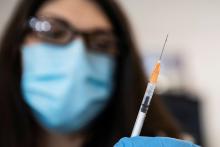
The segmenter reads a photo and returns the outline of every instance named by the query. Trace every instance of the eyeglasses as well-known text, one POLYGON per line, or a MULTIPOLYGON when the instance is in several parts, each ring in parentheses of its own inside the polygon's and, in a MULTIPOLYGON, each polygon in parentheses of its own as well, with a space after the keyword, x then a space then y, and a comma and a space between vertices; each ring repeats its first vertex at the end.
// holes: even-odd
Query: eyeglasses
POLYGON ((56 44, 64 45, 69 43, 75 39, 80 36, 84 39, 85 42, 89 51, 99 52, 113 55, 117 55, 118 54, 117 41, 116 37, 113 31, 111 30, 96 30, 88 32, 84 31, 77 30, 76 28, 64 20, 60 18, 46 17, 32 17, 28 22, 28 26, 31 32, 37 37, 43 41, 51 43, 56 44))

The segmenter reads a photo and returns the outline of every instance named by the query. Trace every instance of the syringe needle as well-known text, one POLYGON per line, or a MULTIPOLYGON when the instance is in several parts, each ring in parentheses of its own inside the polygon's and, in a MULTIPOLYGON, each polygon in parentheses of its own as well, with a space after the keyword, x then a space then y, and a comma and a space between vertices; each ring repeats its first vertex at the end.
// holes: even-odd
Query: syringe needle
POLYGON ((169 35, 168 33, 165 40, 165 41, 163 45, 162 51, 160 56, 159 61, 162 59, 162 56, 167 42, 169 35))

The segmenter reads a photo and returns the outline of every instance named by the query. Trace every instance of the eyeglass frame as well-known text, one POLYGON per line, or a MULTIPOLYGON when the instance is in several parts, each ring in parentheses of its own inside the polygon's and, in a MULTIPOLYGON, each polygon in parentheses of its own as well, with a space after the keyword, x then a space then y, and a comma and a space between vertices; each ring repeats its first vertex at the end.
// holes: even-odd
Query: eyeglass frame
POLYGON ((36 35, 38 37, 43 40, 43 41, 60 45, 64 45, 69 43, 75 39, 77 37, 82 37, 85 42, 87 46, 91 51, 95 51, 93 48, 91 44, 91 39, 89 39, 95 35, 103 33, 104 35, 105 33, 109 35, 109 33, 114 40, 115 44, 113 44, 111 49, 104 52, 115 56, 116 56, 119 54, 118 47, 118 39, 116 35, 114 30, 110 30, 104 31, 100 29, 100 30, 98 29, 90 31, 82 31, 78 29, 73 25, 69 23, 63 19, 59 17, 55 16, 56 17, 38 16, 32 16, 27 22, 27 27, 29 31, 30 32, 34 32, 36 35), (44 23, 50 23, 51 20, 55 22, 59 22, 59 25, 62 25, 62 27, 66 27, 69 32, 67 33, 72 33, 69 35, 71 35, 69 39, 64 43, 57 43, 50 40, 45 39, 42 34, 43 33, 50 30, 39 30, 39 28, 36 28, 35 23, 39 22, 44 23))

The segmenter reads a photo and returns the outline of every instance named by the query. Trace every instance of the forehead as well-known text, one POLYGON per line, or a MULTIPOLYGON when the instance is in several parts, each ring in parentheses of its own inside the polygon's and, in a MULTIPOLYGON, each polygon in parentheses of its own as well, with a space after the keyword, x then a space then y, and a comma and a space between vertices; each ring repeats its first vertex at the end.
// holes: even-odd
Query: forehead
POLYGON ((57 16, 62 18, 66 20, 73 25, 80 29, 88 30, 93 29, 112 29, 112 27, 109 21, 106 17, 102 10, 100 9, 96 3, 91 0, 53 0, 46 3, 41 7, 37 13, 39 15, 53 16, 57 16))

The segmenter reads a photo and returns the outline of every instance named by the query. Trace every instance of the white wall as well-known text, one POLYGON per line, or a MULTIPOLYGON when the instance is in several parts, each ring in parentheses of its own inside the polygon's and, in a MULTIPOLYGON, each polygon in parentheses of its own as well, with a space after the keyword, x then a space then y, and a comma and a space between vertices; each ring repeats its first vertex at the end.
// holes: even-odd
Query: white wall
POLYGON ((220 0, 119 0, 125 7, 128 12, 136 33, 137 40, 140 47, 140 51, 144 57, 146 53, 160 49, 164 40, 166 33, 169 32, 170 36, 167 46, 166 54, 174 52, 180 52, 186 60, 186 68, 187 72, 186 76, 188 84, 191 87, 201 96, 203 104, 203 122, 205 130, 205 136, 208 147, 215 147, 219 146, 220 122, 220 116, 219 114, 220 110, 219 106, 220 102, 220 78, 218 77, 220 74, 220 40, 220 0))

